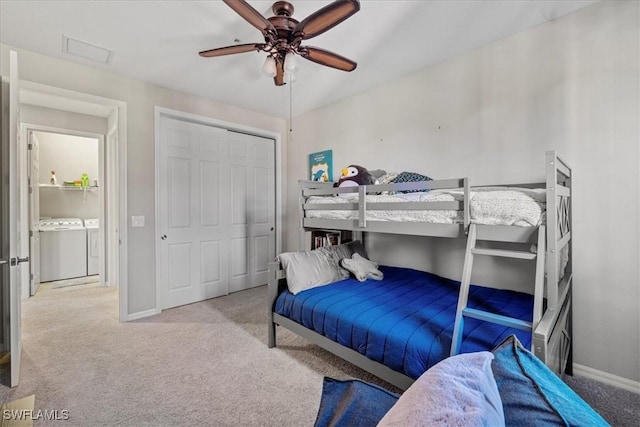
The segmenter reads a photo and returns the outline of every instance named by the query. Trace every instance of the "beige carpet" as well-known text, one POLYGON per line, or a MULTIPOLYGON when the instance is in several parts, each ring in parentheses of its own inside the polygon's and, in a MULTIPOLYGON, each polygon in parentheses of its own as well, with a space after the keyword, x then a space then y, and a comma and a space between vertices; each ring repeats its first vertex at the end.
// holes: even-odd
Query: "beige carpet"
MULTIPOLYGON (((278 348, 270 349, 266 347, 266 286, 199 303, 164 311, 160 315, 134 322, 120 323, 117 316, 117 289, 100 287, 93 284, 52 289, 45 284, 35 296, 24 303, 22 373, 20 386, 14 389, 0 385, 0 404, 35 395, 35 411, 67 411, 68 420, 60 421, 35 420, 34 425, 77 426, 313 426, 319 402, 323 375, 339 378, 355 377, 394 389, 383 382, 279 327, 278 348)), ((586 379, 576 378, 568 382, 614 426, 638 426, 640 396, 586 379)))

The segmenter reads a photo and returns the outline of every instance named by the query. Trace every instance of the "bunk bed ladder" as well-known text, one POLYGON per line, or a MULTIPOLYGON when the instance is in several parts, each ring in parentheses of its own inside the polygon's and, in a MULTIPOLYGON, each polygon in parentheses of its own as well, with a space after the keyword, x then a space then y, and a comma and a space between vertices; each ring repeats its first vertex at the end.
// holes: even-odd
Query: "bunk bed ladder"
POLYGON ((476 224, 471 224, 469 228, 460 290, 451 347, 451 355, 459 354, 461 346, 464 328, 464 318, 468 317, 526 331, 532 332, 541 320, 544 294, 545 252, 545 225, 538 226, 537 235, 537 252, 533 252, 497 249, 476 248, 477 236, 476 224), (533 318, 531 322, 473 308, 467 306, 470 287, 471 271, 475 255, 494 256, 536 261, 536 268, 534 288, 534 301, 533 318))

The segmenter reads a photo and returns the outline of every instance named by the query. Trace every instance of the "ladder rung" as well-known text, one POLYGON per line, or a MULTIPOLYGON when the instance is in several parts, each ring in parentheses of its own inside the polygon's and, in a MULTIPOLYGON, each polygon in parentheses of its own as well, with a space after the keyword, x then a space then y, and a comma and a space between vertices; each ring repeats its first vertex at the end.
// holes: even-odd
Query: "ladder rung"
POLYGON ((476 319, 515 328, 526 331, 532 331, 532 323, 518 319, 484 311, 466 307, 462 310, 462 314, 467 317, 475 318, 476 319))
POLYGON ((523 251, 506 250, 474 248, 470 250, 473 254, 503 257, 532 260, 536 258, 537 254, 529 252, 523 251))

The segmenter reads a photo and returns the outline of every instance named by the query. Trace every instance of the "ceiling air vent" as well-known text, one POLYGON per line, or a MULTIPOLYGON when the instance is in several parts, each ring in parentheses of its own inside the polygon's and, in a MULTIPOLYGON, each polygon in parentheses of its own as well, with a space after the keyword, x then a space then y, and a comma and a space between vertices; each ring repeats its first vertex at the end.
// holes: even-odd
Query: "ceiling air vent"
POLYGON ((89 60, 106 64, 110 63, 113 56, 113 51, 87 42, 72 38, 63 34, 63 44, 62 48, 63 52, 89 60))

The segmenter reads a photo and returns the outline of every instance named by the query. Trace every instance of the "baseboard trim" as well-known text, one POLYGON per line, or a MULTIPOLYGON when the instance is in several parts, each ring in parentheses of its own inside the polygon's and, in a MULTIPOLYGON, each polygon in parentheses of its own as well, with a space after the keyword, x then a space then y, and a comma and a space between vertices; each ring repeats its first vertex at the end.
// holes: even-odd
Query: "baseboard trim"
POLYGON ((640 382, 635 381, 592 368, 582 365, 574 363, 573 368, 575 375, 585 377, 635 393, 640 394, 640 382))
POLYGON ((161 310, 157 309, 151 309, 149 310, 143 311, 131 314, 128 315, 126 319, 127 322, 144 318, 159 314, 160 314, 161 310))

